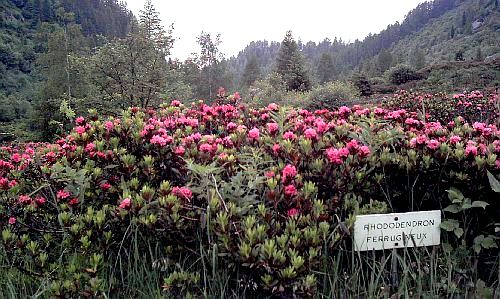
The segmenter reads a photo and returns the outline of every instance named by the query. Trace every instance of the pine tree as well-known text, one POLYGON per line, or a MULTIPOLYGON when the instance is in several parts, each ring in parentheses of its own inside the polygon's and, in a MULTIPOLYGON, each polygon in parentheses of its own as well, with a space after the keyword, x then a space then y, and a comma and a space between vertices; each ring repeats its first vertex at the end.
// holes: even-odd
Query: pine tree
POLYGON ((172 35, 173 33, 173 24, 171 24, 167 32, 162 24, 158 13, 152 3, 151 0, 147 0, 143 8, 140 12, 139 20, 140 26, 147 38, 155 43, 157 50, 161 52, 166 56, 170 55, 170 51, 172 48, 175 40, 172 35))
POLYGON ((261 73, 258 61, 256 56, 254 55, 250 57, 245 66, 244 72, 242 77, 242 81, 244 85, 244 86, 248 87, 252 85, 256 80, 260 78, 261 74, 261 73))
POLYGON ((302 91, 310 90, 311 86, 310 80, 304 66, 303 58, 293 37, 291 31, 287 31, 287 32, 281 46, 276 62, 276 71, 282 78, 285 83, 287 90, 302 91))
POLYGON ((333 61, 332 55, 327 52, 322 53, 322 54, 318 63, 317 70, 318 78, 320 83, 322 84, 330 81, 334 78, 335 68, 333 61))

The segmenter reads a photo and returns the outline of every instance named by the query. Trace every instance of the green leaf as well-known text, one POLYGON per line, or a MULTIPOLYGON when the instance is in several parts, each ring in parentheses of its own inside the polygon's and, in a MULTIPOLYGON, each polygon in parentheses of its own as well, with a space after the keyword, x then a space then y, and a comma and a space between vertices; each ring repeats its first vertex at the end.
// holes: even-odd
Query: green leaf
POLYGON ((475 237, 473 242, 475 243, 473 244, 480 244, 482 243, 484 239, 484 235, 480 235, 476 237, 475 237))
POLYGON ((486 207, 486 206, 490 205, 486 202, 482 201, 474 201, 471 206, 474 207, 479 207, 485 209, 486 207))
POLYGON ((459 213, 462 209, 458 205, 454 204, 448 206, 444 209, 443 209, 444 211, 452 213, 459 213))
POLYGON ((450 232, 455 230, 455 229, 459 227, 458 221, 453 219, 449 220, 446 220, 441 223, 440 226, 443 230, 450 232))
POLYGON ((488 170, 487 173, 490 185, 493 191, 497 193, 500 193, 500 183, 488 170))
POLYGON ((451 253, 453 250, 452 244, 451 246, 449 243, 443 243, 442 245, 443 251, 447 253, 451 253))
POLYGON ((473 248, 476 254, 479 254, 481 250, 481 246, 479 244, 475 244, 474 243, 473 248))
POLYGON ((459 227, 455 229, 454 232, 454 234, 458 237, 456 238, 460 238, 463 235, 464 231, 462 228, 459 227))
POLYGON ((498 247, 495 240, 492 236, 488 236, 484 238, 481 243, 481 246, 486 249, 494 248, 498 248, 498 247))
POLYGON ((471 200, 467 198, 462 205, 462 210, 466 210, 472 208, 473 206, 471 204, 471 200))
POLYGON ((454 203, 458 202, 462 202, 464 198, 463 194, 457 189, 452 187, 448 191, 447 189, 449 199, 454 203))

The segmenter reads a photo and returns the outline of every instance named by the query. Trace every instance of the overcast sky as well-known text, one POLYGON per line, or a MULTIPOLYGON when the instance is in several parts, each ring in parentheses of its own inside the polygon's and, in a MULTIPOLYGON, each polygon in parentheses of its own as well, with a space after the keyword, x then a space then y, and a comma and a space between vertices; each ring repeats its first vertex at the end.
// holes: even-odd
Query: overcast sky
MULTIPOLYGON (((402 21, 405 15, 424 0, 308 0, 304 1, 288 0, 255 0, 251 1, 237 0, 153 0, 154 5, 159 13, 165 25, 174 23, 174 36, 177 40, 173 50, 173 56, 182 59, 187 58, 191 53, 200 51, 195 39, 203 31, 208 32, 215 36, 217 32, 221 34, 221 42, 220 50, 228 57, 235 55, 252 41, 262 40, 275 41, 281 41, 287 30, 291 30, 296 40, 300 39, 304 42, 311 41, 318 42, 327 37, 331 39, 338 37, 346 41, 361 40, 370 33, 377 33, 396 21, 402 21)), ((128 6, 137 17, 144 4, 145 0, 127 0, 128 6)))

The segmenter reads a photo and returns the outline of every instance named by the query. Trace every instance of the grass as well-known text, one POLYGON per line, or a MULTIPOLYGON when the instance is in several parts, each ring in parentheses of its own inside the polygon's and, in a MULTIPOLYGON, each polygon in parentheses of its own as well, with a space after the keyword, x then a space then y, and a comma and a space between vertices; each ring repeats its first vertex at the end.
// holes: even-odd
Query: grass
MULTIPOLYGON (((492 268, 478 270, 476 257, 466 257, 462 260, 456 258, 461 252, 447 253, 442 246, 366 252, 356 252, 351 250, 347 239, 333 254, 324 257, 322 270, 315 273, 320 285, 314 298, 388 298, 396 295, 396 298, 493 298, 499 294, 498 285, 500 274, 498 269, 499 258, 492 262, 492 268), (488 287, 477 277, 487 275, 494 283, 488 287)), ((196 297, 211 298, 244 298, 255 297, 264 298, 252 291, 252 284, 240 279, 239 271, 218 267, 220 258, 216 245, 207 250, 200 246, 199 252, 186 254, 175 261, 163 258, 163 250, 159 244, 148 244, 148 252, 139 252, 138 242, 142 242, 136 231, 130 234, 134 239, 130 248, 124 248, 114 263, 109 265, 105 274, 105 291, 97 295, 102 298, 170 298, 162 289, 163 279, 174 271, 197 272, 201 274, 196 297), (234 280, 238 281, 236 287, 229 282, 234 280)), ((7 260, 4 251, 0 252, 0 298, 46 298, 47 283, 42 279, 41 283, 29 275, 11 267, 12 261, 7 260)))

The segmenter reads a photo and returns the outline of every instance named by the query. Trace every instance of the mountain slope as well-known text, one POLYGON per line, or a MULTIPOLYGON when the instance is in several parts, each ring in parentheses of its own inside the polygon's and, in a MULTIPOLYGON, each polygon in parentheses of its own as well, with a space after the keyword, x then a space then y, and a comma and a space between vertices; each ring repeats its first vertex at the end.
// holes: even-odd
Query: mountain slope
MULTIPOLYGON (((408 64, 421 68, 421 63, 415 63, 415 52, 421 51, 424 57, 423 65, 455 60, 457 52, 465 59, 482 59, 487 56, 500 52, 500 17, 498 0, 436 0, 420 4, 407 14, 403 22, 392 24, 378 34, 370 35, 363 40, 348 44, 336 39, 332 40, 326 39, 319 43, 309 42, 299 45, 309 67, 310 74, 319 82, 317 72, 321 55, 328 52, 333 58, 337 79, 348 78, 355 72, 361 71, 372 77, 382 75, 389 67, 401 63, 408 64), (390 56, 381 59, 381 55, 390 56)), ((230 59, 230 66, 240 77, 244 69, 245 64, 252 55, 261 54, 258 58, 264 75, 273 70, 273 66, 279 47, 279 43, 273 42, 253 42, 236 56, 230 59)))

